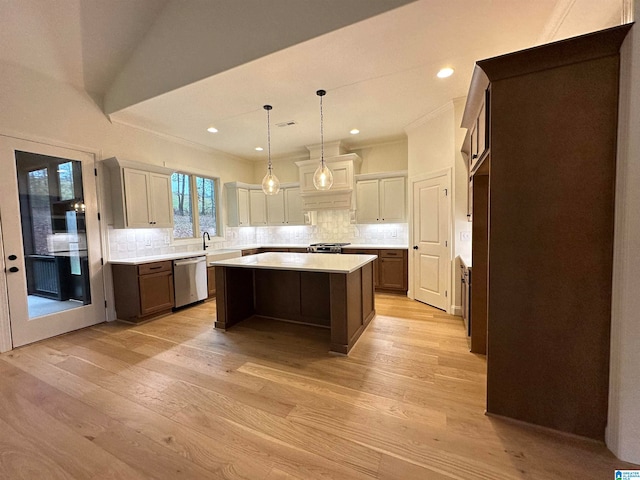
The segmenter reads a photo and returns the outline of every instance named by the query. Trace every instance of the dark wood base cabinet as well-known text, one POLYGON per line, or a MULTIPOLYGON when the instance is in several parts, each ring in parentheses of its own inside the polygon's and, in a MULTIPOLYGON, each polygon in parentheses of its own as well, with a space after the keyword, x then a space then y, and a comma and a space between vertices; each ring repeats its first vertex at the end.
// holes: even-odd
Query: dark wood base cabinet
POLYGON ((253 315, 330 328, 331 332, 331 340, 330 351, 347 355, 375 314, 375 304, 373 282, 373 264, 369 263, 350 273, 334 273, 263 269, 259 268, 238 268, 222 266, 216 267, 217 303, 217 314, 215 328, 226 329, 253 315))
POLYGON ((615 173, 618 110, 619 48, 632 25, 622 26, 478 62, 467 103, 463 125, 472 130, 480 111, 486 111, 486 134, 470 172, 474 175, 472 329, 480 352, 484 346, 483 334, 487 334, 487 412, 601 440, 607 423, 610 341, 615 173), (479 109, 485 100, 487 109, 479 109))
POLYGON ((174 291, 172 267, 172 261, 165 261, 138 265, 122 265, 116 264, 112 265, 115 303, 117 319, 137 323, 170 312, 174 306, 174 291))
POLYGON ((215 267, 207 267, 207 280, 208 294, 208 298, 210 298, 215 297, 216 293, 215 272, 215 267))
POLYGON ((380 249, 358 248, 347 248, 342 249, 344 254, 356 254, 377 255, 378 257, 374 262, 374 283, 376 291, 397 292, 402 292, 406 294, 408 287, 408 257, 406 249, 380 249))

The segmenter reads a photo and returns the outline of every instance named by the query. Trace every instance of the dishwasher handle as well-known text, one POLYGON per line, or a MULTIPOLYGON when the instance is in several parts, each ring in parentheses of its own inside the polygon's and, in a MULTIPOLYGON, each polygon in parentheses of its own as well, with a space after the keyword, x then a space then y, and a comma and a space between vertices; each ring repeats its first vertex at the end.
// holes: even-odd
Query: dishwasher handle
POLYGON ((205 257, 198 257, 200 258, 192 259, 188 260, 174 261, 174 266, 181 266, 195 264, 203 262, 207 262, 205 257))

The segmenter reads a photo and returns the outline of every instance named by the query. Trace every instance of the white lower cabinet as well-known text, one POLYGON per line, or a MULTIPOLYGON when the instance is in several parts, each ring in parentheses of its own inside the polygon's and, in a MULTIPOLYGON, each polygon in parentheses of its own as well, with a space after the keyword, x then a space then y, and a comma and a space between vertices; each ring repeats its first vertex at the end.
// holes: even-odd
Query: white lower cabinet
POLYGON ((406 222, 406 176, 397 173, 392 176, 385 176, 378 174, 360 175, 356 177, 356 200, 357 210, 356 215, 357 223, 401 223, 406 222))

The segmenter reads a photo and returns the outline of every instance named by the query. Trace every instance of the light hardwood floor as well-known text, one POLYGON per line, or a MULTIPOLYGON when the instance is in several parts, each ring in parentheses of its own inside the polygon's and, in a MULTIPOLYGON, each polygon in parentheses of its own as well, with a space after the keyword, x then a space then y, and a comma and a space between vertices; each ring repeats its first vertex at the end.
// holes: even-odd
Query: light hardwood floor
POLYGON ((262 319, 250 319, 223 333, 212 328, 216 302, 211 302, 141 325, 103 324, 0 354, 0 478, 5 479, 238 479, 260 480, 359 479, 429 480, 434 479, 609 479, 616 468, 635 468, 617 460, 602 444, 484 416, 486 358, 469 353, 461 319, 400 296, 376 295, 377 315, 348 358, 328 354, 329 331, 262 319))

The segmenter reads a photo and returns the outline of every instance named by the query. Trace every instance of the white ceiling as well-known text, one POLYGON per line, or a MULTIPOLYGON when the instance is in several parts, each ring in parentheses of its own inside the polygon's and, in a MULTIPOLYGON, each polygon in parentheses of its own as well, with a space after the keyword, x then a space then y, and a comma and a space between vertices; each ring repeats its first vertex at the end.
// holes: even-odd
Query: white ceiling
MULTIPOLYGON (((406 127, 451 100, 466 94, 476 60, 619 24, 623 0, 419 0, 333 31, 341 23, 328 13, 321 30, 331 33, 310 32, 302 43, 306 29, 285 28, 310 21, 302 13, 290 14, 282 24, 272 21, 265 24, 273 32, 268 35, 252 21, 233 23, 234 46, 219 45, 234 57, 210 66, 202 48, 191 48, 206 31, 184 33, 177 39, 166 32, 173 25, 180 25, 181 5, 202 8, 202 19, 214 4, 217 23, 225 23, 223 0, 55 0, 0 0, 0 61, 18 64, 84 89, 96 97, 127 93, 128 81, 141 77, 133 75, 147 57, 155 57, 151 76, 172 78, 164 85, 149 83, 149 94, 139 91, 145 83, 130 84, 136 95, 109 116, 113 121, 133 125, 251 160, 266 160, 266 153, 253 150, 257 146, 266 147, 266 114, 262 107, 266 103, 272 104, 272 153, 275 158, 305 154, 304 146, 319 143, 319 105, 315 90, 322 88, 328 91, 325 101, 325 142, 340 140, 354 147, 403 137, 406 127), (189 63, 162 61, 162 41, 170 42, 171 51, 189 57, 189 63), (450 79, 437 79, 436 72, 443 66, 452 66, 456 72, 450 79), (279 128, 274 124, 294 120, 295 126, 279 128), (209 125, 220 129, 215 135, 205 131, 209 125), (360 128, 360 135, 352 136, 348 133, 351 128, 360 128), (129 105, 132 99, 151 98, 129 105), (274 53, 259 55, 269 47, 274 53), (188 85, 189 78, 203 78, 188 85), (203 77, 218 68, 220 73, 203 77)), ((408 0, 375 0, 379 12, 408 0)), ((260 0, 259 5, 286 7, 286 0, 260 0)), ((362 5, 362 0, 341 0, 343 4, 362 5)), ((377 11, 357 13, 365 18, 377 11)))

